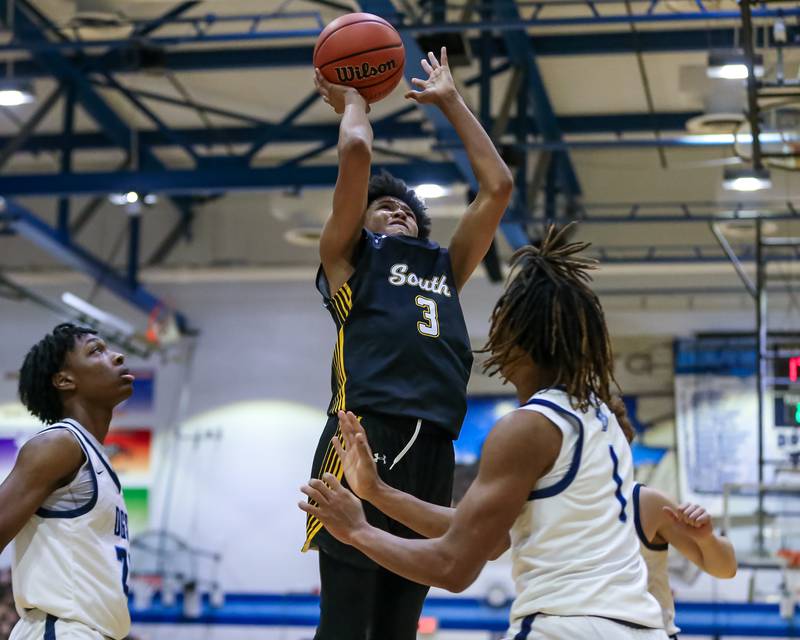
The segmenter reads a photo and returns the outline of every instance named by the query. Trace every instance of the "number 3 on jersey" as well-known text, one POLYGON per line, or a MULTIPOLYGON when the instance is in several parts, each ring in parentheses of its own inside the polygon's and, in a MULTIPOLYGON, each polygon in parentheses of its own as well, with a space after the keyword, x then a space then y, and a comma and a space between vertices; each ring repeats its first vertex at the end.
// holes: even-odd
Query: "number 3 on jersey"
POLYGON ((422 335, 435 338, 439 336, 439 329, 438 308, 435 300, 423 296, 417 295, 415 301, 416 305, 422 309, 422 314, 424 321, 417 322, 417 326, 418 332, 422 335))

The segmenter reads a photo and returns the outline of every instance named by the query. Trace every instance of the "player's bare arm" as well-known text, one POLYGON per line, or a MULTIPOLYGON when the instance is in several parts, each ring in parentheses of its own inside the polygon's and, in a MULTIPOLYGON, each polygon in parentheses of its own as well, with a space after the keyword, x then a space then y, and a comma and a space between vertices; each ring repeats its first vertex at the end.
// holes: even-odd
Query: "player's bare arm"
POLYGON ((83 451, 73 436, 65 430, 59 429, 39 436, 25 444, 21 449, 14 467, 6 479, 0 486, 0 550, 6 547, 41 506, 47 497, 57 489, 71 481, 85 460, 83 451))
MULTIPOLYGON (((335 437, 331 441, 342 462, 343 473, 352 491, 359 497, 371 503, 380 511, 426 538, 433 538, 445 535, 452 522, 455 512, 454 508, 434 504, 423 501, 410 494, 398 490, 385 483, 378 475, 376 466, 366 432, 355 415, 351 412, 339 411, 339 423, 345 446, 335 437)), ((510 540, 507 534, 496 548, 490 559, 497 559, 509 546, 510 540)))
POLYGON ((419 583, 442 587, 452 591, 461 591, 471 584, 507 534, 526 501, 537 480, 551 468, 560 450, 562 433, 541 414, 518 411, 510 414, 497 423, 485 442, 478 475, 454 513, 451 525, 443 536, 427 540, 410 540, 397 537, 370 526, 365 520, 360 502, 352 493, 344 489, 334 476, 327 474, 322 481, 313 480, 301 490, 319 505, 300 503, 300 508, 320 518, 330 533, 343 542, 352 545, 389 570, 419 583))
POLYGON ((711 517, 702 506, 688 503, 677 505, 663 493, 648 487, 641 487, 640 500, 643 525, 646 535, 651 541, 665 542, 673 546, 683 555, 705 572, 717 578, 731 578, 736 575, 737 565, 734 547, 726 537, 715 535, 711 517))
POLYGON ((331 293, 335 293, 353 273, 352 257, 364 225, 371 162, 373 133, 367 115, 369 108, 366 101, 356 89, 330 83, 316 69, 315 83, 321 96, 342 117, 339 130, 338 151, 339 168, 334 193, 332 211, 325 223, 320 240, 320 258, 331 293))
POLYGON ((469 206, 452 237, 449 248, 456 287, 460 291, 475 269, 480 264, 491 244, 497 228, 511 197, 513 184, 511 172, 499 155, 488 134, 466 105, 456 88, 448 64, 446 48, 442 47, 439 61, 432 52, 428 52, 428 60, 422 60, 422 67, 429 76, 425 80, 414 78, 411 83, 419 90, 409 91, 405 96, 418 102, 436 104, 452 124, 463 144, 480 187, 476 197, 469 206))

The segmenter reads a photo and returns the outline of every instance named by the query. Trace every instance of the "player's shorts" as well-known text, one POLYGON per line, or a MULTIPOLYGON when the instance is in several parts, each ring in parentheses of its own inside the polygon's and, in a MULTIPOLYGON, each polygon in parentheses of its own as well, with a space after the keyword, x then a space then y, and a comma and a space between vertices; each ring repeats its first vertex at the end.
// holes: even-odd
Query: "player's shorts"
POLYGON ((536 614, 515 622, 508 631, 505 640, 649 640, 669 640, 666 632, 662 629, 643 628, 635 625, 595 616, 554 616, 542 614, 536 614))
MULTIPOLYGON (((454 451, 452 439, 444 430, 433 424, 422 422, 418 431, 417 420, 371 413, 354 412, 359 416, 375 458, 379 475, 387 484, 427 502, 450 507, 453 487, 454 451)), ((330 535, 315 517, 307 516, 306 541, 303 550, 320 549, 336 559, 366 568, 376 567, 375 563, 353 547, 341 543, 330 535)), ((311 477, 320 478, 326 472, 334 474, 347 486, 338 456, 330 442, 332 437, 338 434, 338 417, 330 416, 320 438, 314 458, 311 477)), ((409 538, 422 537, 403 525, 391 519, 367 502, 363 502, 367 519, 372 525, 398 536, 409 538)))
POLYGON ((60 619, 37 610, 27 611, 12 630, 8 640, 110 640, 106 636, 78 621, 60 619))

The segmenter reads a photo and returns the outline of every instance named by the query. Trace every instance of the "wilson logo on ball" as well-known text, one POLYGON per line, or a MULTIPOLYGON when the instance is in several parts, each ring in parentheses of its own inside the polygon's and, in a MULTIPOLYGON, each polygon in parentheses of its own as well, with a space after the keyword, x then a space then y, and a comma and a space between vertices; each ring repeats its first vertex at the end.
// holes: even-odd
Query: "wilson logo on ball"
POLYGON ((365 62, 358 66, 351 65, 339 66, 334 67, 339 82, 342 83, 352 82, 354 80, 361 80, 381 75, 397 67, 395 60, 389 60, 376 66, 371 65, 365 62))

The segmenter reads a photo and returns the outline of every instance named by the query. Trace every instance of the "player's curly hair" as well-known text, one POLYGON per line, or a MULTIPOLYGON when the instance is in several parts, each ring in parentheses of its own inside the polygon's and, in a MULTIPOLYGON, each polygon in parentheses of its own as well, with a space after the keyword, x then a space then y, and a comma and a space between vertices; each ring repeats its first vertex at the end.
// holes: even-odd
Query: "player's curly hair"
POLYGON ((488 341, 482 352, 490 354, 483 368, 491 376, 516 358, 515 348, 519 348, 538 365, 556 374, 552 386, 564 386, 578 409, 585 410, 591 405, 611 401, 611 382, 617 387, 613 372, 613 354, 603 311, 598 298, 588 285, 591 280, 590 271, 597 268, 597 260, 577 255, 590 245, 584 242, 567 242, 566 237, 571 224, 559 230, 554 226, 549 227, 539 247, 527 245, 518 250, 512 258, 512 268, 506 289, 494 307, 488 341))
POLYGON ((408 205, 415 217, 418 229, 418 237, 425 240, 430 236, 431 222, 426 205, 404 181, 395 177, 383 169, 379 174, 374 175, 370 178, 367 199, 367 206, 380 197, 389 196, 397 198, 408 205))
POLYGON ((67 323, 61 323, 29 350, 20 369, 18 389, 20 400, 30 413, 47 424, 52 424, 63 418, 63 408, 60 397, 52 381, 53 376, 63 368, 66 356, 75 346, 77 338, 89 334, 96 334, 96 330, 67 323))

